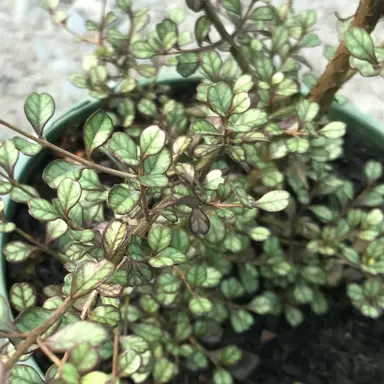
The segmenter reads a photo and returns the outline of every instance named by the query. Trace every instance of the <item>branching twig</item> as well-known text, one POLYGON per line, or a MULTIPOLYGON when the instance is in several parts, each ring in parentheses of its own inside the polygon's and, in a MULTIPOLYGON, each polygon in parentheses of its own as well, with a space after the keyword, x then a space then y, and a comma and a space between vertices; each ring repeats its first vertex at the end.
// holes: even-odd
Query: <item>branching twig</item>
MULTIPOLYGON (((327 110, 331 104, 336 93, 351 76, 349 62, 350 54, 344 41, 342 41, 336 51, 335 55, 327 66, 325 71, 319 79, 318 82, 311 91, 310 97, 315 101, 319 103, 323 111, 327 110)), ((364 28, 369 34, 373 31, 380 18, 384 13, 384 0, 361 0, 351 25, 353 27, 364 28)))
POLYGON ((69 158, 74 161, 100 172, 106 173, 118 177, 125 179, 129 178, 134 179, 138 176, 110 168, 109 168, 85 159, 63 149, 51 143, 45 139, 36 137, 29 133, 1 119, 0 120, 0 125, 3 125, 17 133, 18 133, 38 143, 42 146, 50 149, 64 156, 69 158))
POLYGON ((37 338, 42 335, 45 331, 61 318, 72 305, 75 300, 68 296, 61 305, 62 306, 58 307, 52 315, 38 327, 31 331, 28 336, 23 343, 18 346, 15 353, 9 357, 7 361, 4 364, 4 370, 10 370, 24 354, 26 354, 31 346, 36 343, 37 338))
POLYGON ((227 42, 230 46, 230 52, 238 64, 241 69, 244 73, 251 73, 251 70, 248 64, 248 60, 246 58, 243 54, 240 48, 236 43, 231 35, 227 31, 224 25, 217 14, 217 10, 214 5, 212 5, 210 1, 206 0, 204 3, 203 8, 206 15, 215 27, 218 32, 223 40, 227 42))

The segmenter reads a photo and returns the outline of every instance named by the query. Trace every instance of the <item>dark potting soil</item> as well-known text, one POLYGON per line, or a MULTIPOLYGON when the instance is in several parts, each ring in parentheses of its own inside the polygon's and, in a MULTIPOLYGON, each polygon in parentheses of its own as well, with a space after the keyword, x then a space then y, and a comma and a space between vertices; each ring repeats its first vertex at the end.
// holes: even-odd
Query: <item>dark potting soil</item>
MULTIPOLYGON (((235 344, 245 351, 244 358, 233 371, 237 383, 252 384, 361 384, 384 383, 384 346, 384 321, 365 318, 355 311, 346 296, 344 287, 328 291, 334 302, 328 314, 321 316, 315 315, 308 311, 304 322, 297 328, 290 327, 283 317, 259 316, 251 330, 242 334, 235 334, 228 325, 224 325, 225 333, 222 345, 235 344)), ((61 284, 66 273, 62 265, 52 258, 37 253, 27 262, 15 265, 7 264, 7 282, 9 287, 16 282, 29 282, 37 288, 39 306, 45 301, 44 287, 61 284)), ((353 182, 358 191, 363 185, 363 168, 366 161, 372 159, 370 151, 357 144, 354 136, 350 134, 346 136, 344 157, 335 163, 335 169, 353 182)), ((26 205, 18 205, 15 221, 18 226, 36 238, 44 239, 44 226, 30 216, 26 205)), ((83 152, 82 131, 80 126, 69 127, 59 143, 62 147, 81 156, 83 152)), ((47 154, 33 174, 33 180, 28 181, 39 190, 42 197, 52 199, 55 193, 43 183, 42 176, 43 166, 54 158, 47 154)), ((175 384, 208 384, 211 376, 210 372, 195 373, 183 370, 173 382, 175 384)), ((35 357, 42 370, 46 370, 51 364, 44 355, 38 352, 35 357)), ((111 185, 117 181, 108 176, 100 175, 102 182, 111 185)), ((190 100, 190 96, 183 91, 183 99, 190 100)), ((11 240, 22 240, 14 235, 11 240)), ((121 384, 131 383, 128 379, 121 384)), ((109 371, 107 366, 102 368, 109 371)))

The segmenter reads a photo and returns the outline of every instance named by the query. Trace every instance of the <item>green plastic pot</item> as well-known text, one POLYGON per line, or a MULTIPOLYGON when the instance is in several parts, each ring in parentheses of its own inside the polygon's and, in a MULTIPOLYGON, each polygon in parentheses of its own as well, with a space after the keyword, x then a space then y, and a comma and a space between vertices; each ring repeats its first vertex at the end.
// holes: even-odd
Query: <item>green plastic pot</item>
MULTIPOLYGON (((342 121, 346 123, 352 135, 356 137, 361 145, 370 149, 372 153, 378 154, 384 152, 384 128, 380 122, 368 115, 361 112, 351 104, 347 103, 342 105, 333 104, 329 113, 329 118, 334 121, 342 121)), ((88 100, 75 106, 60 118, 49 125, 46 129, 46 136, 48 140, 54 142, 58 140, 69 126, 83 123, 92 113, 102 106, 102 102, 98 100, 88 100)), ((15 171, 15 176, 18 181, 22 183, 26 181, 33 170, 39 162, 43 161, 44 154, 40 153, 33 157, 20 156, 15 171)), ((162 78, 160 82, 170 85, 173 89, 181 91, 196 85, 198 78, 194 77, 187 79, 180 78, 179 76, 169 76, 162 78)), ((2 251, 3 247, 6 243, 8 238, 8 234, 0 234, 0 275, 2 278, 0 282, 0 295, 8 298, 8 289, 6 285, 6 277, 5 260, 2 251)), ((17 205, 5 196, 5 212, 7 219, 11 221, 15 214, 17 205)), ((41 374, 43 374, 33 359, 29 359, 26 363, 32 366, 41 374)))

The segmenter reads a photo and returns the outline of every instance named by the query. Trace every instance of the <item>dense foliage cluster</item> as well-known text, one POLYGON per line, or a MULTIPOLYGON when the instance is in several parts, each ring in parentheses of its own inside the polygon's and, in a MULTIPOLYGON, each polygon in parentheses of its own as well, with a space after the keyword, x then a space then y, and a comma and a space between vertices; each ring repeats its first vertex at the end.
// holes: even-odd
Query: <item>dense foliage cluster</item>
MULTIPOLYGON (((104 13, 101 21, 86 21, 89 34, 78 38, 98 45, 94 53, 84 59, 84 73, 71 76, 73 84, 90 90, 91 96, 108 100, 109 107, 94 112, 83 126, 84 156, 74 155, 44 139, 44 127, 54 114, 55 105, 51 95, 32 93, 25 102, 25 113, 36 134, 28 134, 6 122, 1 123, 26 136, 0 142, 0 193, 19 203, 28 204, 30 216, 44 224, 45 238, 35 239, 1 215, 0 231, 18 235, 2 249, 8 263, 24 263, 40 254, 58 260, 66 274, 62 285, 45 287, 43 300, 29 282, 19 282, 10 287, 10 302, 18 315, 13 322, 5 299, 1 299, 0 331, 7 341, 1 346, 1 360, 10 371, 10 383, 123 383, 128 376, 134 383, 169 383, 184 369, 208 371, 213 384, 233 383, 232 369, 242 360, 242 350, 225 342, 225 331, 244 333, 257 321, 257 315, 283 315, 293 327, 304 321, 304 306, 321 315, 330 308, 326 289, 346 282, 351 303, 367 316, 378 317, 384 309, 384 292, 380 276, 384 271, 383 201, 382 164, 371 160, 365 167, 366 186, 360 189, 335 170, 333 163, 343 155, 344 122, 329 122, 316 102, 301 95, 300 82, 312 86, 317 80, 309 73, 299 76, 301 69, 309 66, 299 50, 320 44, 314 29, 316 16, 311 10, 295 15, 289 2, 276 9, 267 1, 253 1, 245 7, 239 0, 222 0, 218 9, 203 0, 187 0, 188 7, 199 14, 192 33, 182 31, 183 10, 175 9, 151 31, 148 9, 134 9, 131 0, 117 0, 117 12, 104 13), (46 167, 42 179, 57 195, 51 200, 41 197, 35 188, 15 181, 15 167, 21 154, 32 157, 46 147, 61 155, 46 167), (170 97, 170 86, 158 81, 163 69, 173 65, 182 77, 200 75, 195 97, 183 101, 170 97), (39 348, 54 362, 43 380, 31 367, 14 364, 39 348), (118 27, 123 16, 130 20, 128 31, 118 27), (223 18, 234 27, 231 35, 222 24, 223 18), (194 40, 198 48, 183 48, 194 40), (214 41, 214 30, 221 36, 214 41)), ((364 77, 380 74, 383 49, 375 46, 369 34, 362 29, 350 27, 346 21, 341 30, 351 56, 351 71, 359 70, 364 77)), ((48 10, 55 22, 68 29, 66 16, 58 7, 58 0, 42 0, 41 5, 48 10)), ((334 53, 330 46, 325 52, 330 59, 334 53)))

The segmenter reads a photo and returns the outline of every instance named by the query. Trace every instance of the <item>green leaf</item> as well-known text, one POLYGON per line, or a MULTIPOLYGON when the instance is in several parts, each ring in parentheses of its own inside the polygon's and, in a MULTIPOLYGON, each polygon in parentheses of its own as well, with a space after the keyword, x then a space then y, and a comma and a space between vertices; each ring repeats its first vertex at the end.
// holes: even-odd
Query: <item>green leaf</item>
POLYGON ((33 156, 37 154, 42 148, 41 145, 36 143, 32 141, 28 141, 25 139, 17 136, 12 138, 12 140, 16 148, 25 155, 28 156, 33 156))
POLYGON ((42 379, 37 371, 29 365, 20 364, 15 366, 11 369, 9 377, 7 383, 10 384, 42 384, 46 383, 42 379))
POLYGON ((252 11, 250 18, 253 20, 258 21, 267 21, 274 20, 277 15, 275 9, 271 6, 261 6, 256 8, 252 11))
POLYGON ((230 15, 232 14, 238 16, 236 17, 241 17, 242 15, 242 5, 240 1, 241 0, 223 0, 222 4, 223 6, 229 14, 230 15))
POLYGON ((138 148, 134 142, 126 133, 120 132, 116 132, 108 142, 108 147, 111 153, 117 158, 124 163, 130 166, 135 166, 139 164, 138 155, 138 148))
POLYGON ((136 206, 140 200, 140 193, 134 190, 131 190, 128 185, 123 184, 114 186, 109 192, 108 197, 108 206, 114 211, 118 214, 122 215, 130 213, 136 206))
MULTIPOLYGON (((38 307, 29 307, 20 314, 18 316, 15 320, 15 323, 20 332, 30 332, 45 322, 52 314, 54 310, 49 310, 44 308, 38 307)), ((57 321, 47 332, 50 334, 55 331, 60 322, 61 321, 57 321)))
POLYGON ((286 308, 285 312, 285 316, 288 322, 291 326, 296 327, 301 324, 304 319, 304 316, 302 312, 297 308, 289 306, 289 307, 286 308))
POLYGON ((345 36, 345 43, 347 48, 351 55, 359 59, 368 61, 373 64, 377 64, 377 59, 375 53, 374 44, 370 34, 363 29, 355 27, 351 27, 346 31, 345 36))
POLYGON ((86 153, 86 157, 90 158, 95 150, 104 144, 109 138, 113 131, 113 124, 112 120, 108 114, 102 110, 98 110, 89 117, 85 123, 84 128, 84 141, 86 153))
POLYGON ((233 91, 235 94, 241 92, 249 92, 253 86, 252 76, 248 74, 243 74, 245 75, 240 76, 236 81, 233 88, 233 91))
POLYGON ((227 84, 223 82, 219 82, 208 89, 208 102, 210 107, 214 112, 223 117, 226 117, 229 111, 232 104, 233 98, 231 87, 227 84))
POLYGON ((79 264, 75 270, 73 274, 72 282, 71 286, 70 295, 73 298, 78 298, 83 296, 99 286, 101 284, 113 273, 115 268, 114 264, 106 260, 98 262, 92 262, 86 261, 79 264))
POLYGON ((300 46, 304 48, 307 47, 315 47, 321 45, 321 41, 316 33, 312 32, 307 34, 302 38, 300 46))
POLYGON ((153 377, 156 383, 162 384, 163 383, 167 383, 177 374, 178 370, 176 365, 168 360, 164 358, 159 358, 161 359, 156 360, 153 369, 153 377))
POLYGON ((152 187, 163 188, 168 186, 168 178, 164 175, 148 175, 146 176, 142 176, 138 178, 139 182, 144 185, 148 187, 152 187))
POLYGON ((150 246, 153 251, 159 252, 170 245, 172 234, 170 229, 166 227, 158 226, 154 226, 150 231, 148 235, 148 242, 150 246))
POLYGON ((30 123, 37 134, 37 135, 41 136, 44 128, 47 123, 52 117, 55 111, 55 104, 54 100, 50 94, 44 93, 39 94, 34 92, 29 95, 26 100, 24 106, 24 111, 27 118, 30 123))
POLYGON ((51 221, 47 223, 46 230, 46 242, 49 243, 59 238, 64 235, 67 231, 68 230, 68 226, 65 221, 61 219, 56 219, 58 220, 51 221))
POLYGON ((166 136, 165 132, 161 130, 158 126, 152 125, 145 129, 142 133, 140 137, 140 141, 141 157, 144 158, 148 156, 154 155, 160 152, 163 148, 166 140, 166 136))
POLYGON ((204 297, 200 296, 194 296, 190 299, 189 303, 189 307, 192 313, 198 316, 202 315, 208 312, 212 309, 212 302, 208 299, 204 297))
POLYGON ((152 57, 156 54, 156 50, 146 41, 138 41, 134 43, 133 42, 131 51, 133 56, 139 59, 147 59, 152 57))
POLYGON ((10 222, 6 223, 0 222, 0 233, 9 233, 13 232, 16 228, 16 225, 14 223, 10 222))
POLYGON ((264 241, 269 237, 271 233, 269 229, 265 227, 259 226, 258 227, 254 227, 248 232, 251 238, 256 241, 264 241))
POLYGON ((13 186, 10 182, 6 181, 0 180, 0 195, 5 195, 9 194, 12 190, 13 186))
POLYGON ((70 357, 70 361, 77 369, 81 373, 85 373, 95 369, 99 361, 99 357, 97 353, 95 348, 88 343, 82 343, 75 346, 71 351, 70 357))
POLYGON ((38 220, 43 221, 50 221, 55 220, 60 217, 60 214, 52 204, 46 200, 41 198, 36 198, 28 201, 29 211, 30 215, 38 220))
POLYGON ((157 110, 156 105, 152 100, 144 99, 145 98, 141 99, 137 106, 138 109, 142 114, 153 117, 156 116, 157 110))
POLYGON ((72 181, 71 179, 64 179, 60 184, 57 192, 59 201, 62 209, 65 215, 68 215, 69 211, 79 202, 82 192, 80 184, 76 181, 72 181))
POLYGON ((208 17, 204 15, 199 18, 196 22, 194 30, 196 40, 199 46, 202 46, 202 44, 207 38, 209 34, 210 28, 211 23, 208 17))
POLYGON ((28 203, 28 201, 33 197, 37 197, 38 199, 39 195, 38 192, 32 187, 28 185, 23 185, 23 184, 19 186, 14 186, 11 192, 11 199, 16 202, 23 203, 28 203))
POLYGON ((125 11, 130 11, 131 9, 132 4, 132 0, 117 0, 116 2, 117 6, 125 11))
POLYGON ((193 53, 184 53, 186 54, 181 54, 177 56, 177 64, 176 69, 179 74, 184 77, 188 77, 195 73, 200 64, 197 54, 193 53))
POLYGON ((205 120, 198 120, 193 123, 191 127, 194 132, 199 135, 206 135, 221 136, 221 135, 217 129, 209 122, 205 120))
POLYGON ((233 97, 233 101, 231 107, 230 114, 240 114, 246 111, 250 106, 250 99, 247 93, 245 92, 239 92, 233 97))
POLYGON ((267 193, 259 199, 254 203, 255 207, 259 208, 263 210, 271 212, 275 212, 280 211, 284 209, 288 206, 290 196, 288 192, 283 190, 272 191, 267 193))
POLYGON ((281 51, 288 43, 289 39, 289 31, 285 26, 281 25, 280 25, 276 27, 272 36, 272 48, 275 53, 277 53, 281 51))
POLYGON ((89 320, 103 324, 104 324, 111 327, 115 327, 119 324, 120 320, 120 313, 119 309, 112 305, 102 305, 95 308, 91 311, 89 312, 88 316, 88 320, 89 320))
POLYGON ((225 365, 229 366, 237 364, 240 360, 242 356, 242 352, 241 351, 238 347, 233 345, 230 345, 224 348, 223 348, 218 351, 217 356, 220 362, 225 365))
POLYGON ((45 169, 43 175, 43 180, 47 183, 50 188, 57 189, 62 181, 68 178, 72 180, 76 181, 80 179, 81 173, 82 168, 77 164, 67 162, 63 160, 55 160, 49 164, 45 169))
POLYGON ((213 384, 233 384, 233 379, 230 373, 223 369, 219 368, 215 370, 213 376, 213 384))
POLYGON ((52 351, 61 352, 65 352, 75 347, 80 344, 88 343, 92 346, 99 346, 106 342, 109 338, 108 332, 102 325, 89 321, 83 320, 71 323, 65 326, 51 336, 45 339, 44 342, 52 351))
POLYGON ((109 222, 103 233, 103 242, 102 242, 105 253, 108 260, 113 260, 115 255, 117 254, 120 249, 120 247, 125 239, 128 229, 128 224, 120 220, 114 220, 109 222))
POLYGON ((249 310, 250 310, 258 314, 263 315, 271 312, 273 308, 271 301, 272 300, 269 300, 267 296, 261 295, 259 295, 254 298, 248 305, 249 310))
POLYGON ((224 182, 224 179, 222 175, 222 171, 218 169, 217 169, 210 171, 205 178, 203 185, 203 189, 210 190, 214 191, 218 189, 218 186, 224 182))
POLYGON ((338 139, 343 136, 345 135, 346 129, 346 124, 342 122, 331 122, 321 129, 318 132, 329 139, 338 139))
POLYGON ((10 292, 10 303, 18 312, 22 312, 24 310, 29 307, 35 306, 37 301, 37 296, 33 286, 27 283, 16 283, 11 286, 10 292))
POLYGON ((148 262, 151 266, 155 268, 159 268, 169 266, 171 266, 185 262, 187 258, 184 254, 180 252, 176 249, 169 247, 168 247, 159 252, 155 257, 150 258, 148 262))
POLYGON ((240 333, 244 332, 250 329, 254 322, 253 316, 247 311, 244 309, 238 309, 234 310, 231 310, 230 320, 231 322, 232 328, 236 331, 234 332, 240 333))
POLYGON ((310 122, 314 120, 318 114, 319 110, 319 105, 315 102, 310 101, 305 99, 300 102, 298 106, 298 116, 300 120, 306 122, 310 122))
MULTIPOLYGON (((201 64, 202 68, 207 74, 212 76, 213 77, 218 74, 222 66, 222 60, 219 54, 215 51, 204 52, 201 58, 201 64)), ((229 87, 230 91, 230 87, 225 83, 219 82, 221 83, 219 83, 215 85, 224 84, 229 87)))
POLYGON ((367 162, 364 168, 364 172, 368 182, 371 184, 380 178, 382 174, 383 169, 381 163, 377 161, 372 160, 367 162))
POLYGON ((170 151, 166 148, 162 149, 157 155, 151 156, 146 158, 144 162, 144 174, 149 175, 163 174, 168 170, 172 163, 172 157, 170 151))
POLYGON ((130 376, 136 372, 140 367, 142 361, 140 355, 135 351, 133 349, 129 349, 118 356, 118 367, 119 377, 125 377, 130 376))
POLYGON ((37 248, 32 246, 32 245, 27 244, 20 241, 12 241, 14 242, 10 242, 5 245, 3 251, 5 255, 8 262, 17 263, 25 261, 37 248))
POLYGON ((290 152, 294 152, 302 154, 308 151, 310 144, 308 140, 300 137, 295 136, 297 137, 292 137, 287 140, 286 141, 287 148, 290 152))
POLYGON ((267 114, 265 112, 258 109, 252 108, 241 114, 235 114, 230 117, 228 121, 228 127, 237 132, 247 132, 251 131, 254 127, 258 127, 268 122, 267 114))
POLYGON ((19 157, 19 153, 16 148, 14 144, 11 140, 7 140, 3 141, 0 140, 0 167, 4 169, 9 176, 13 177, 14 171, 15 166, 19 157))

